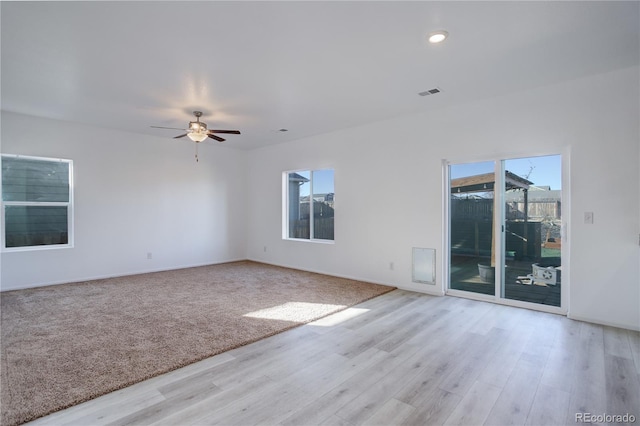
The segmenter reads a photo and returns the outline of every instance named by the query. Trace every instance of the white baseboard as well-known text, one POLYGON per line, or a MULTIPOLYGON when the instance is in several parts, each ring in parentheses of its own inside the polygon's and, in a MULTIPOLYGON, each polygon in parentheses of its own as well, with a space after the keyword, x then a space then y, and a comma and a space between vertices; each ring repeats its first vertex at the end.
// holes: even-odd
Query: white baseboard
POLYGON ((440 290, 435 290, 435 286, 429 285, 425 285, 424 288, 415 286, 409 286, 397 285, 396 287, 403 290, 435 296, 441 297, 446 294, 440 290))
POLYGON ((306 268, 301 268, 297 266, 287 264, 271 262, 260 259, 250 259, 252 258, 246 260, 282 267, 326 275, 353 280, 394 287, 402 290, 425 294, 433 296, 444 296, 444 292, 432 288, 436 286, 425 286, 424 289, 386 282, 376 280, 372 280, 368 278, 348 275, 338 274, 331 272, 306 268))
POLYGON ((311 269, 307 268, 302 268, 298 266, 291 265, 271 262, 266 261, 257 259, 253 259, 249 258, 248 260, 255 262, 260 263, 292 269, 308 272, 316 273, 331 276, 353 280, 394 287, 399 287, 395 284, 373 280, 366 278, 346 275, 338 274, 331 272, 324 271, 311 269))
POLYGON ((640 331, 640 325, 635 325, 623 324, 615 322, 598 320, 588 317, 578 315, 574 315, 568 312, 567 317, 570 319, 585 322, 607 326, 635 331, 640 331))
POLYGON ((72 278, 69 280, 63 280, 37 283, 8 288, 0 288, 0 292, 19 290, 51 286, 64 284, 75 283, 90 281, 104 279, 121 277, 135 275, 158 272, 191 268, 195 267, 208 266, 247 260, 245 257, 240 259, 231 259, 214 262, 197 264, 179 265, 173 267, 145 269, 133 271, 117 272, 119 273, 80 277, 72 278))

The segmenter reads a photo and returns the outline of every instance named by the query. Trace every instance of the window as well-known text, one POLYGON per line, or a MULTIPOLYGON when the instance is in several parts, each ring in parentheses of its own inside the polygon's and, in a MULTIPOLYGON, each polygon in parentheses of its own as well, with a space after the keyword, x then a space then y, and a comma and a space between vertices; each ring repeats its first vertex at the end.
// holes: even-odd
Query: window
POLYGON ((331 168, 326 170, 302 171, 285 173, 286 202, 285 217, 285 238, 297 239, 334 241, 334 202, 335 198, 334 187, 334 172, 331 168))
POLYGON ((8 155, 2 154, 2 210, 3 250, 7 251, 40 248, 72 247, 72 160, 8 155))

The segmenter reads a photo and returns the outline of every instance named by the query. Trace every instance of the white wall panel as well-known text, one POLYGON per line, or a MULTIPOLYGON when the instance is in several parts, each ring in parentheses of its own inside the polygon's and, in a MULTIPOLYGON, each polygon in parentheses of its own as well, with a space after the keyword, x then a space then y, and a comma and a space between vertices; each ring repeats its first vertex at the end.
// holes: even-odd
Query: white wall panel
POLYGON ((75 248, 21 252, 2 253, 2 290, 175 268, 214 263, 245 258, 246 197, 245 193, 246 153, 211 144, 201 144, 198 164, 194 159, 195 147, 191 141, 152 137, 2 112, 2 153, 8 153, 73 159, 74 163, 75 187, 75 248), (147 259, 147 253, 152 253, 152 259, 147 259))

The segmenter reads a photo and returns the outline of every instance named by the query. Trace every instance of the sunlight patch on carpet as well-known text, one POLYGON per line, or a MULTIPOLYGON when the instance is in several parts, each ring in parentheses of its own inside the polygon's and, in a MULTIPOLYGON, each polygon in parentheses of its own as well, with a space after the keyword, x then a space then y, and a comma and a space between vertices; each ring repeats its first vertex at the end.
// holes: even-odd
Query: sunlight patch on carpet
POLYGON ((272 307, 263 309, 245 314, 242 316, 252 318, 289 321, 294 322, 305 322, 312 318, 329 314, 347 307, 344 305, 326 304, 303 302, 288 302, 272 307))

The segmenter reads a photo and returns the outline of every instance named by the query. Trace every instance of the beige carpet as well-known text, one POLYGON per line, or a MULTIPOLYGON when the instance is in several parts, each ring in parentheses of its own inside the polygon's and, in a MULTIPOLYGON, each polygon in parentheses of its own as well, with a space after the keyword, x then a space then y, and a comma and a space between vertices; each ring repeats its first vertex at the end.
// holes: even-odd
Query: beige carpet
POLYGON ((19 424, 228 350, 263 338, 332 313, 389 291, 390 287, 283 268, 246 261, 218 265, 14 291, 1 293, 1 425, 19 424))

